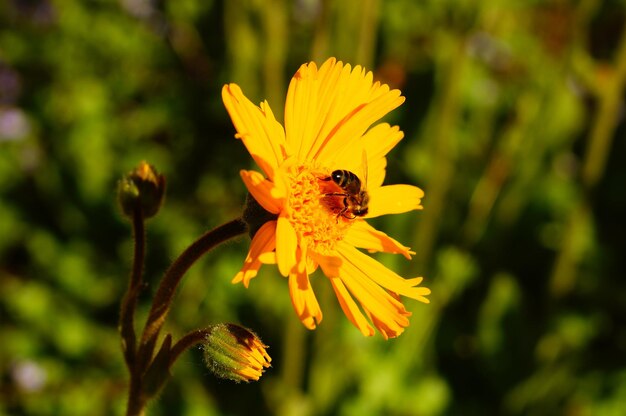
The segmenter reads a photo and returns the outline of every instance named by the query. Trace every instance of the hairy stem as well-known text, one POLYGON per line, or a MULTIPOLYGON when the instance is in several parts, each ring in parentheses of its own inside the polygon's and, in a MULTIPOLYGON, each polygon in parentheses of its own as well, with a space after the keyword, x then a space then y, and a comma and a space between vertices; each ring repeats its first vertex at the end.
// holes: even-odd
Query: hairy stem
POLYGON ((143 372, 152 358, 157 338, 169 311, 174 294, 179 283, 186 272, 199 258, 217 245, 241 234, 247 232, 247 224, 241 219, 236 219, 205 233, 182 253, 174 262, 166 272, 156 292, 141 340, 138 353, 138 370, 143 372))
POLYGON ((126 416, 143 416, 145 413, 146 398, 141 394, 141 380, 140 376, 134 373, 131 373, 131 377, 129 389, 129 394, 128 398, 126 416))
POLYGON ((170 358, 169 365, 171 366, 178 358, 182 353, 192 347, 205 341, 207 337, 212 331, 212 327, 210 328, 205 328, 192 331, 188 333, 179 340, 172 348, 170 354, 170 358))
POLYGON ((145 231, 143 215, 140 208, 136 208, 132 219, 134 247, 133 263, 128 288, 122 301, 120 312, 119 327, 122 340, 122 344, 125 361, 130 370, 135 360, 136 348, 136 336, 134 328, 134 315, 136 307, 138 295, 141 290, 143 269, 145 254, 145 231))

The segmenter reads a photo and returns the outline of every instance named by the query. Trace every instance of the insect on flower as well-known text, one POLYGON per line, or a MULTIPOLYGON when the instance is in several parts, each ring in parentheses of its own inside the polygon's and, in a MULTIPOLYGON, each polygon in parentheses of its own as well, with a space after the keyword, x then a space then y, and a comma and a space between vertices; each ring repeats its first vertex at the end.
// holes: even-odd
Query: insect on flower
POLYGON ((289 293, 294 310, 305 327, 313 330, 322 322, 323 314, 311 284, 311 275, 319 268, 328 279, 346 316, 366 336, 372 336, 377 328, 385 339, 398 337, 409 324, 409 313, 399 295, 427 303, 430 289, 421 285, 422 277, 404 278, 371 257, 368 253, 381 252, 399 254, 410 260, 413 250, 367 223, 370 218, 422 209, 421 200, 425 194, 420 188, 407 184, 383 185, 386 172, 386 156, 404 136, 399 127, 377 121, 404 102, 401 92, 374 80, 373 72, 329 58, 319 67, 312 62, 301 65, 289 84, 285 103, 284 124, 276 119, 267 101, 255 106, 235 83, 223 86, 222 99, 237 131, 236 137, 242 141, 261 170, 241 170, 241 176, 251 196, 270 216, 258 216, 263 222, 253 235, 249 252, 240 271, 232 280, 247 287, 263 265, 275 264, 280 274, 288 279, 289 293))
POLYGON ((369 195, 366 190, 367 186, 367 158, 364 150, 363 155, 363 163, 364 179, 363 183, 356 174, 350 171, 340 169, 332 171, 330 176, 322 179, 324 181, 332 181, 344 192, 333 192, 324 194, 327 197, 343 196, 343 208, 338 211, 337 219, 341 216, 348 219, 355 219, 367 215, 368 211, 369 195))

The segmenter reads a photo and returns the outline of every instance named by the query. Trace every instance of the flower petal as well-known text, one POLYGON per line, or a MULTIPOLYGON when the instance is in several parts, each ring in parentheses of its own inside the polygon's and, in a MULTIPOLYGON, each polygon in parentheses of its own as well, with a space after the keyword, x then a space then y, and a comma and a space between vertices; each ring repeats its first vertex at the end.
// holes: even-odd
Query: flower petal
POLYGON ((347 141, 361 137, 371 124, 402 103, 404 99, 398 90, 390 91, 388 86, 373 82, 373 74, 358 66, 353 68, 331 57, 318 69, 314 62, 302 65, 292 79, 288 91, 285 109, 286 142, 294 150, 300 160, 321 160, 325 157, 331 157, 347 141))
POLYGON ((383 215, 403 213, 409 211, 422 209, 421 200, 425 193, 419 188, 411 185, 389 185, 373 189, 369 193, 370 197, 369 206, 369 210, 367 218, 371 218, 383 215))
POLYGON ((289 275, 296 264, 296 251, 298 247, 298 239, 295 231, 288 218, 282 215, 278 217, 276 233, 276 257, 278 269, 282 275, 286 277, 289 275))
POLYGON ((255 106, 251 101, 246 98, 238 84, 226 84, 222 90, 222 98, 225 106, 238 133, 236 137, 241 139, 249 152, 259 166, 268 177, 272 178, 272 172, 285 158, 287 153, 284 129, 276 120, 267 102, 263 102, 260 107, 255 106))
POLYGON ((372 321, 386 339, 390 337, 396 337, 410 324, 407 318, 410 314, 405 308, 403 304, 372 280, 371 276, 349 260, 342 265, 342 274, 341 279, 349 290, 359 301, 364 309, 370 316, 372 321))
MULTIPOLYGON (((400 130, 398 126, 391 126, 387 123, 382 123, 373 127, 362 136, 361 140, 371 163, 372 159, 383 158, 401 141, 405 134, 400 130)), ((350 153, 342 153, 348 155, 350 153)))
POLYGON ((254 199, 267 211, 274 214, 278 214, 281 210, 284 204, 285 195, 285 191, 274 183, 266 179, 260 172, 241 170, 240 174, 248 190, 254 199))
POLYGON ((344 313, 349 320, 361 331, 364 336, 373 336, 375 332, 373 327, 369 324, 343 283, 341 279, 337 278, 330 278, 330 280, 338 300, 344 313))
POLYGON ((401 254, 409 260, 414 253, 408 247, 404 246, 394 239, 382 232, 375 229, 362 219, 358 221, 354 221, 348 232, 345 236, 343 241, 355 247, 366 249, 371 252, 384 252, 396 254, 401 254))
POLYGON ((259 257, 259 261, 263 264, 277 264, 276 255, 275 251, 271 251, 273 252, 268 252, 262 253, 259 257))
POLYGON ((251 242, 250 249, 240 273, 239 271, 232 281, 232 283, 236 283, 243 282, 243 285, 248 288, 250 280, 257 275, 262 263, 265 263, 259 258, 266 253, 272 253, 275 248, 276 242, 276 221, 268 221, 260 227, 251 242))
POLYGON ((289 275, 289 287, 292 304, 298 316, 307 329, 315 329, 317 325, 322 321, 323 316, 318 302, 310 284, 308 275, 305 270, 302 272, 298 271, 289 275))
POLYGON ((365 188, 369 190, 382 186, 385 175, 385 169, 387 164, 385 155, 404 137, 403 132, 399 130, 398 126, 391 127, 388 123, 382 123, 373 127, 369 130, 361 137, 354 137, 347 139, 334 155, 329 155, 325 161, 327 165, 337 169, 343 169, 348 170, 356 174, 364 183, 365 188), (354 157, 364 151, 366 155, 366 166, 363 166, 362 158, 354 157))
POLYGON ((310 63, 301 65, 301 66, 292 79, 288 89, 285 107, 285 120, 286 140, 289 145, 295 152, 299 160, 303 160, 315 137, 315 125, 320 123, 319 119, 320 115, 317 107, 319 102, 318 79, 318 71, 315 63, 310 63))
MULTIPOLYGON (((402 334, 406 326, 396 325, 393 321, 391 325, 384 321, 380 319, 374 314, 366 308, 364 306, 364 309, 368 317, 386 340, 390 338, 395 338, 402 334)), ((412 313, 405 310, 400 312, 401 315, 408 318, 412 313)))
POLYGON ((392 110, 401 105, 404 101, 404 97, 401 96, 399 90, 391 90, 385 85, 379 86, 376 82, 375 98, 372 96, 366 98, 368 101, 363 102, 346 114, 344 118, 338 122, 336 126, 322 140, 318 140, 317 147, 317 152, 313 153, 313 157, 319 160, 333 160, 334 156, 349 142, 362 137, 367 129, 375 122, 392 110))
POLYGON ((329 278, 338 277, 340 272, 340 268, 342 263, 342 259, 335 255, 324 255, 315 253, 311 251, 309 255, 317 262, 322 269, 323 273, 329 278))
POLYGON ((378 285, 386 289, 404 296, 418 300, 424 303, 430 303, 426 296, 431 293, 429 288, 417 286, 422 280, 422 278, 405 279, 395 273, 373 258, 361 252, 346 242, 342 242, 337 245, 337 250, 344 260, 341 268, 344 269, 346 263, 352 265, 378 285))
POLYGON ((387 161, 385 156, 403 137, 403 132, 396 126, 391 127, 389 124, 383 123, 375 126, 366 132, 364 136, 347 139, 343 145, 337 150, 336 154, 329 155, 324 159, 324 164, 333 168, 347 170, 354 173, 361 179, 363 186, 366 190, 370 191, 381 186, 385 178, 387 161), (365 157, 357 157, 362 153, 365 157))
MULTIPOLYGON (((302 65, 292 79, 288 90, 285 111, 286 140, 289 146, 296 151, 300 160, 311 160, 312 156, 321 143, 320 139, 326 136, 356 105, 349 105, 350 109, 346 111, 341 101, 351 96, 344 93, 349 83, 347 79, 350 75, 351 69, 350 65, 345 66, 341 61, 337 62, 335 58, 330 58, 318 69, 314 62, 302 65)), ((351 97, 355 97, 357 92, 363 95, 368 89, 362 87, 359 91, 352 91, 351 97)))
POLYGON ((386 157, 387 153, 404 137, 404 133, 396 126, 391 127, 388 123, 382 123, 371 128, 362 138, 364 148, 367 155, 368 164, 367 179, 366 187, 368 190, 380 187, 384 181, 387 162, 386 157))

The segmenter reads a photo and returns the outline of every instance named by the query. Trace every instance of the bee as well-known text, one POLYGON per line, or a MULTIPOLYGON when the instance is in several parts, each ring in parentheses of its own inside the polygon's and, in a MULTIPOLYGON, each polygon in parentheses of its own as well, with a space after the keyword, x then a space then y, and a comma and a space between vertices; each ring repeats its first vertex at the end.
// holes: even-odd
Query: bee
POLYGON ((348 219, 355 219, 359 217, 365 216, 368 212, 369 195, 366 190, 367 176, 367 159, 364 153, 363 155, 365 178, 363 183, 356 174, 350 171, 341 169, 332 171, 329 177, 322 178, 323 181, 331 181, 339 187, 344 192, 331 192, 324 195, 330 197, 339 196, 343 197, 343 207, 339 212, 337 217, 342 216, 348 219))

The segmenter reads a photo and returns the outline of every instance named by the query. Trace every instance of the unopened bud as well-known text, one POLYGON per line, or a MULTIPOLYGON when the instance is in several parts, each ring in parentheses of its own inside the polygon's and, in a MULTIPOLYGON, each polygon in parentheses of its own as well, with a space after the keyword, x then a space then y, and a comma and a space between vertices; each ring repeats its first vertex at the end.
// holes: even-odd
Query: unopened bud
POLYGON ((267 346, 263 344, 256 334, 246 328, 233 324, 218 324, 212 328, 204 344, 204 357, 208 367, 216 376, 238 382, 256 380, 260 378, 265 368, 270 367, 271 358, 266 351, 267 346))
POLYGON ((122 210, 125 215, 129 217, 133 216, 137 209, 141 210, 143 218, 149 218, 156 215, 163 201, 165 192, 165 177, 157 172, 155 168, 144 161, 142 161, 136 168, 121 179, 118 185, 118 199, 122 210))

